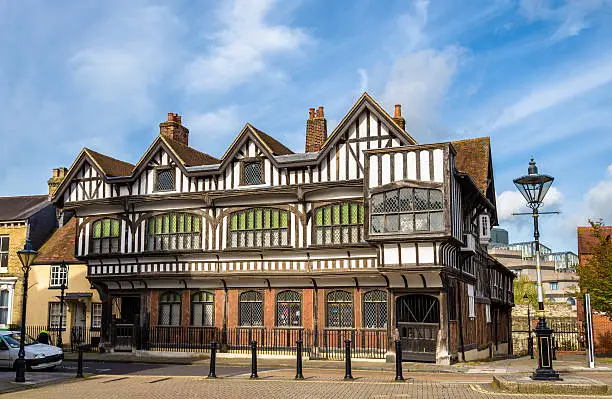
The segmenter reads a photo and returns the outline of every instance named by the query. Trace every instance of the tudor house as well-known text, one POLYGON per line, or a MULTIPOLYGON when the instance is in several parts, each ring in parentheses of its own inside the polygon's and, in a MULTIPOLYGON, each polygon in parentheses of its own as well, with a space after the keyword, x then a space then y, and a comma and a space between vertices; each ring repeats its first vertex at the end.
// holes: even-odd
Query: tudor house
POLYGON ((402 339, 403 359, 434 361, 443 364, 509 352, 513 274, 487 254, 490 226, 498 223, 489 138, 419 145, 406 131, 399 104, 392 118, 368 95, 364 93, 329 136, 323 108, 311 109, 306 124, 306 152, 296 153, 248 123, 220 159, 189 147, 189 132, 177 114, 168 114, 168 120, 160 124, 160 133, 135 166, 85 148, 78 156, 53 198, 59 208, 76 213, 76 257, 88 265, 87 277, 99 292, 102 303, 102 345, 106 350, 118 346, 116 328, 152 329, 174 326, 193 330, 207 328, 225 332, 221 340, 228 340, 228 330, 303 330, 314 336, 313 347, 328 345, 330 335, 337 331, 376 332, 383 357, 394 358, 393 339, 402 339))

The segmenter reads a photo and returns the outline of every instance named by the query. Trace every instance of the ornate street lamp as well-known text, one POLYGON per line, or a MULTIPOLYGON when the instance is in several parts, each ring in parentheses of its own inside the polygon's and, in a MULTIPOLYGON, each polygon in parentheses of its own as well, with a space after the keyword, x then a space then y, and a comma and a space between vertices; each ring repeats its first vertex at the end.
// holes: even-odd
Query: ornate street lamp
POLYGON ((20 343, 18 358, 15 363, 16 369, 16 375, 15 382, 25 382, 25 376, 26 364, 24 343, 25 345, 26 325, 26 311, 27 301, 28 279, 31 266, 39 252, 33 250, 30 240, 27 239, 23 250, 18 251, 17 254, 22 265, 23 275, 23 290, 22 309, 21 320, 20 343))
POLYGON ((60 266, 61 274, 61 282, 60 309, 59 324, 58 328, 57 345, 60 348, 64 347, 63 346, 62 331, 63 323, 64 303, 66 283, 68 275, 68 268, 64 261, 60 266))
POLYGON ((546 194, 555 179, 552 176, 539 174, 535 161, 531 158, 527 175, 514 179, 514 183, 526 200, 528 207, 532 209, 531 215, 533 215, 537 281, 538 311, 538 323, 535 329, 536 338, 538 343, 538 367, 532 375, 532 379, 537 380, 560 380, 559 374, 553 369, 552 362, 553 358, 551 340, 553 330, 547 326, 544 311, 544 302, 541 271, 540 264, 540 252, 538 220, 539 214, 538 209, 541 205, 546 194))

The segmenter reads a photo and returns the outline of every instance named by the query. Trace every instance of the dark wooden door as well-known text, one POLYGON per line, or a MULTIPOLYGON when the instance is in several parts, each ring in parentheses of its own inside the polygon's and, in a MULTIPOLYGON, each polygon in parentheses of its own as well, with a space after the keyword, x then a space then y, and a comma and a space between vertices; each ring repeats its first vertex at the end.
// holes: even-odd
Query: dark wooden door
POLYGON ((397 326, 399 331, 402 344, 402 354, 403 360, 414 361, 427 361, 436 362, 437 337, 439 328, 440 314, 439 302, 437 298, 430 295, 413 294, 397 297, 396 306, 397 326))

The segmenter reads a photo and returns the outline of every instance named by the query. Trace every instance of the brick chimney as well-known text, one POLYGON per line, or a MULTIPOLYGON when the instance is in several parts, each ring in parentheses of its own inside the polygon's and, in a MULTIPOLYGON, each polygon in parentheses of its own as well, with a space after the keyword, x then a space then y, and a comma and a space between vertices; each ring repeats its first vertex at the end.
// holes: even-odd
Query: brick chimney
POLYGON ((402 116, 401 111, 401 105, 396 103, 395 108, 393 120, 397 123, 396 124, 401 127, 401 129, 405 131, 405 124, 406 124, 405 120, 402 116))
POLYGON ((49 194, 50 196, 54 195, 57 189, 67 175, 68 169, 63 167, 53 169, 52 177, 48 180, 49 194))
POLYGON ((305 152, 318 152, 327 138, 327 124, 324 115, 324 111, 321 105, 316 112, 314 108, 309 108, 309 117, 306 124, 306 143, 305 152))
POLYGON ((181 124, 181 116, 175 113, 168 113, 168 120, 164 122, 160 123, 160 135, 161 135, 179 142, 187 146, 188 146, 188 140, 189 130, 181 124))

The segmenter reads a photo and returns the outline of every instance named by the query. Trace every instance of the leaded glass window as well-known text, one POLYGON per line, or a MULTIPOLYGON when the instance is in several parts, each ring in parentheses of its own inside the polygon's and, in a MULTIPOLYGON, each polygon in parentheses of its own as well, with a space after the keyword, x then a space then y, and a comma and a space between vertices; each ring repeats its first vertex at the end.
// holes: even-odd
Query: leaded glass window
POLYGON ((263 170, 262 161, 258 161, 244 162, 243 165, 243 185, 255 185, 264 183, 263 174, 263 170))
POLYGON ((333 291, 327 294, 327 327, 334 328, 349 328, 353 327, 353 309, 352 294, 346 291, 339 290, 333 291))
POLYGON ((175 185, 174 170, 172 169, 159 169, 156 171, 157 175, 155 191, 171 191, 175 189, 175 185))
POLYGON ((276 301, 276 326, 281 327, 296 327, 301 326, 302 322, 301 315, 301 295, 299 292, 287 290, 278 293, 276 301))
POLYGON ((146 223, 146 249, 149 251, 173 251, 201 249, 201 216, 185 213, 169 213, 150 217, 146 223))
POLYGON ((119 252, 120 241, 121 221, 118 219, 105 218, 93 222, 91 226, 91 237, 90 253, 96 254, 115 253, 119 252))
POLYGON ((386 328, 387 324, 387 292, 380 290, 368 291, 364 296, 364 328, 386 328))
POLYGON ((263 326, 263 296, 260 292, 254 291, 248 291, 240 294, 239 301, 239 326, 263 326))
POLYGON ((431 231, 440 231, 444 229, 444 203, 442 191, 437 189, 405 188, 400 188, 372 195, 370 203, 371 224, 370 228, 371 234, 398 233, 411 233, 431 231))
POLYGON ((179 293, 175 292, 165 292, 160 296, 159 305, 159 325, 166 326, 180 326, 181 320, 181 297, 179 293))
POLYGON ((339 203, 322 206, 315 209, 314 214, 314 236, 313 240, 316 245, 334 245, 363 242, 363 234, 364 210, 362 203, 350 202, 339 203))
POLYGON ((205 291, 201 291, 193 294, 191 298, 191 326, 201 326, 210 327, 214 326, 214 296, 212 293, 205 291))
POLYGON ((288 223, 289 215, 287 211, 273 208, 252 208, 232 213, 229 218, 229 246, 234 248, 255 247, 276 247, 289 245, 289 234, 288 223))

